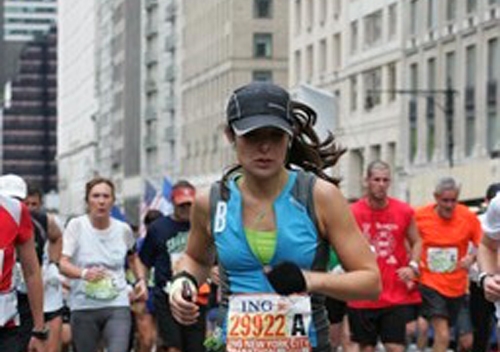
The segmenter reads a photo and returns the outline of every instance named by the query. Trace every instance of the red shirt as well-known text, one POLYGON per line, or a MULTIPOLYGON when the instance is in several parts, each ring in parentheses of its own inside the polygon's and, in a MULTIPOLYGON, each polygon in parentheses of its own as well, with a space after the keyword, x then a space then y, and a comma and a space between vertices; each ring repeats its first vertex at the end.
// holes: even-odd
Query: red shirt
POLYGON ((13 289, 12 274, 15 261, 15 249, 17 245, 24 243, 30 239, 33 235, 33 227, 28 209, 24 204, 16 200, 4 196, 0 196, 0 294, 8 292, 13 289))
POLYGON ((369 242, 377 257, 377 262, 381 275, 383 289, 378 301, 352 301, 347 304, 354 308, 369 308, 373 309, 394 306, 421 303, 421 298, 415 283, 410 287, 398 277, 397 269, 407 266, 411 258, 406 246, 406 240, 408 228, 411 223, 414 212, 410 206, 394 198, 388 198, 388 205, 382 209, 373 209, 369 206, 367 198, 363 198, 350 206, 353 214, 362 232, 369 242))

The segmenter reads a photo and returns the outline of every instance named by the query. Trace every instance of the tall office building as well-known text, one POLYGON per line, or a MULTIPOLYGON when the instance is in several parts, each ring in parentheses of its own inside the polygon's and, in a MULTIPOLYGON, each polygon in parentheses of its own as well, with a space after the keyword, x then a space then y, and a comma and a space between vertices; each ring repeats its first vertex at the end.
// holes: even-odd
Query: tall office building
MULTIPOLYGON (((387 161, 394 170, 398 167, 399 137, 399 118, 402 112, 401 97, 394 93, 388 94, 380 92, 401 88, 402 74, 403 51, 401 46, 403 34, 401 17, 402 9, 400 1, 373 0, 369 1, 356 0, 352 1, 344 0, 298 0, 293 2, 290 14, 290 85, 295 88, 304 83, 326 90, 333 94, 337 103, 335 123, 328 127, 335 134, 342 146, 348 149, 335 170, 342 178, 342 188, 347 197, 355 199, 363 195, 363 178, 366 167, 371 160, 380 159, 387 161)), ((398 186, 399 180, 395 179, 392 187, 398 186)), ((399 195, 405 191, 392 189, 399 195)))
POLYGON ((401 0, 295 0, 291 8, 290 81, 292 88, 304 82, 328 90, 336 96, 338 105, 335 132, 341 143, 348 151, 341 159, 339 171, 344 193, 350 198, 359 198, 363 193, 362 183, 368 163, 376 159, 386 160, 393 169, 392 193, 417 205, 431 201, 434 184, 440 176, 455 175, 463 184, 461 198, 471 203, 482 201, 486 185, 500 178, 500 108, 498 83, 500 79, 500 3, 496 0, 481 1, 401 0), (448 86, 453 90, 453 94, 446 96, 448 86))
POLYGON ((404 2, 405 39, 403 45, 405 56, 404 67, 406 87, 412 90, 436 91, 435 94, 412 94, 405 100, 401 128, 402 159, 411 200, 417 204, 432 199, 432 190, 438 177, 451 175, 462 181, 461 199, 477 205, 482 202, 487 184, 500 180, 500 2, 496 0, 442 1, 438 0, 414 1, 404 2), (447 94, 447 88, 453 89, 452 93, 447 94))
POLYGON ((0 23, 2 26, 3 51, 3 56, 0 62, 0 87, 15 75, 18 67, 18 61, 19 55, 25 43, 34 40, 39 36, 44 36, 56 22, 57 14, 57 0, 24 0, 20 1, 8 0, 2 0, 3 6, 0 4, 0 23))
POLYGON ((75 0, 70 2, 62 1, 59 8, 60 18, 60 54, 61 64, 58 77, 60 84, 58 103, 60 107, 59 147, 58 154, 60 169, 61 210, 66 214, 74 214, 84 211, 83 197, 84 183, 97 174, 111 179, 115 182, 118 205, 123 206, 129 221, 137 223, 137 218, 142 189, 141 174, 141 52, 141 1, 133 0, 99 1, 75 0))
MULTIPOLYGON (((3 36, 3 30, 4 14, 3 16, 4 9, 4 5, 3 1, 0 1, 0 63, 4 63, 5 57, 4 41, 3 36)), ((0 64, 0 101, 3 101, 3 95, 2 97, 3 87, 3 82, 5 81, 4 76, 4 65, 0 64)))
POLYGON ((64 216, 84 213, 85 205, 83 201, 85 183, 97 173, 96 160, 96 152, 97 144, 95 123, 98 106, 95 90, 96 84, 96 58, 95 49, 97 32, 88 28, 96 29, 96 14, 94 1, 81 0, 68 2, 62 0, 58 9, 59 13, 58 30, 58 96, 57 100, 58 112, 58 141, 57 152, 59 179, 60 213, 64 216))
POLYGON ((37 185, 47 192, 57 189, 57 171, 55 158, 56 150, 56 126, 57 120, 56 97, 57 93, 56 78, 57 59, 56 52, 56 44, 57 36, 55 28, 48 33, 36 39, 25 44, 20 55, 18 72, 9 85, 9 100, 5 102, 5 108, 3 112, 2 145, 3 154, 2 161, 2 173, 17 173, 27 181, 37 185))
POLYGON ((51 27, 55 24, 57 13, 57 0, 24 0, 20 1, 8 0, 4 0, 4 19, 3 23, 4 29, 4 39, 7 41, 30 41, 38 36, 46 34, 51 27))
POLYGON ((195 6, 185 1, 179 2, 181 15, 180 27, 182 35, 179 55, 180 65, 180 93, 177 104, 180 114, 178 134, 179 143, 182 147, 180 154, 180 175, 189 179, 199 185, 204 185, 221 176, 222 170, 234 160, 234 153, 224 138, 222 125, 225 121, 225 108, 230 94, 235 88, 253 81, 271 81, 286 88, 288 80, 288 11, 289 1, 273 0, 218 0, 197 2, 195 6))

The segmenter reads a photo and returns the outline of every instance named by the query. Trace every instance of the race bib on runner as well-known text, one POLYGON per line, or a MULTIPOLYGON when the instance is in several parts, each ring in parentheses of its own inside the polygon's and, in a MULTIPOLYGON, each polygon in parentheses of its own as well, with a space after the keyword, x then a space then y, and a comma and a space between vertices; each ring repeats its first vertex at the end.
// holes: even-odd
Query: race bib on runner
POLYGON ((282 296, 274 294, 246 294, 230 296, 227 326, 226 352, 242 352, 246 351, 259 352, 303 352, 312 351, 308 335, 311 319, 311 306, 310 297, 302 295, 282 296))
POLYGON ((454 247, 429 247, 427 253, 427 257, 428 267, 431 272, 442 273, 446 273, 453 272, 456 268, 458 260, 458 248, 454 247))
POLYGON ((97 300, 104 300, 106 301, 111 300, 117 297, 119 293, 114 280, 112 277, 106 277, 98 281, 93 282, 87 281, 85 284, 85 293, 86 297, 97 300))

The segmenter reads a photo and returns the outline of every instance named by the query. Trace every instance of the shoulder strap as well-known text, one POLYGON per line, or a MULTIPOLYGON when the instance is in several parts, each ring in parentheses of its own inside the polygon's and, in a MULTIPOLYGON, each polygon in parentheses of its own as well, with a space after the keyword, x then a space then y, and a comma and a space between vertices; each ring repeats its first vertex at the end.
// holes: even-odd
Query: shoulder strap
MULTIPOLYGON (((317 227, 318 224, 314 204, 313 190, 317 177, 313 174, 302 170, 298 170, 296 180, 291 192, 294 198, 306 208, 309 216, 317 227)), ((217 207, 217 203, 221 200, 229 200, 224 198, 221 193, 221 182, 218 181, 213 183, 210 190, 210 219, 214 219, 217 207)))
MULTIPOLYGON (((221 200, 223 200, 223 196, 222 197, 221 190, 221 181, 216 181, 211 185, 209 197, 210 211, 210 217, 211 227, 213 231, 212 221, 213 223, 216 213, 217 207, 217 203, 221 200)), ((226 202, 227 200, 228 199, 224 199, 226 202)))
POLYGON ((315 210, 313 192, 315 183, 317 179, 317 176, 311 173, 302 170, 298 170, 296 180, 291 192, 294 198, 306 208, 309 216, 317 228, 318 223, 315 210))

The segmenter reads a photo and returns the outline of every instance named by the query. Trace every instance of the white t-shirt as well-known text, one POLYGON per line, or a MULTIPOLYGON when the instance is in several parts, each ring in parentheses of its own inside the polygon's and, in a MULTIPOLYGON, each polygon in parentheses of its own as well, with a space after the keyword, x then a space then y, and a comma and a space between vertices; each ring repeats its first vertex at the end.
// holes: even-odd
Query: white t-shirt
POLYGON ((83 215, 70 221, 63 235, 63 255, 69 257, 72 263, 81 268, 88 268, 94 266, 98 266, 107 270, 107 278, 96 283, 92 283, 79 279, 71 280, 70 298, 69 302, 71 310, 96 309, 101 308, 129 306, 125 273, 125 263, 127 252, 134 247, 134 239, 132 231, 126 223, 112 219, 109 227, 104 230, 94 229, 87 215, 83 215))
POLYGON ((490 202, 486 212, 481 219, 481 223, 484 234, 493 240, 500 241, 500 191, 490 202))

